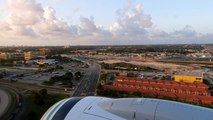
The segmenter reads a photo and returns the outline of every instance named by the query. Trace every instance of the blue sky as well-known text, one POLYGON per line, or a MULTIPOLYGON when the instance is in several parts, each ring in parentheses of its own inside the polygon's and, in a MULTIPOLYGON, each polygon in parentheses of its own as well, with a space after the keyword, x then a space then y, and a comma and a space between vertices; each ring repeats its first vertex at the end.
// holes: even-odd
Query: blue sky
POLYGON ((127 44, 131 43, 140 44, 156 44, 164 42, 167 43, 182 43, 186 41, 185 43, 213 43, 213 6, 213 0, 132 0, 58 0, 0 0, 0 22, 0 32, 5 33, 1 35, 8 42, 4 42, 3 39, 0 39, 0 44, 10 45, 11 44, 23 44, 22 40, 28 45, 35 41, 37 45, 50 43, 53 45, 59 43, 63 39, 67 39, 62 43, 67 44, 127 44), (38 11, 40 10, 52 18, 45 17, 38 20, 36 19, 44 14, 38 11), (140 14, 134 11, 137 5, 140 5, 140 14), (117 10, 124 12, 123 18, 117 14, 117 10), (20 24, 20 21, 14 19, 20 17, 21 22, 22 21, 30 24, 20 24), (30 11, 33 13, 28 16, 23 12, 30 11), (48 24, 54 21, 54 25, 48 24), (26 39, 33 39, 30 42, 26 39), (12 12, 12 17, 7 17, 11 14, 12 12), (17 7, 23 5, 23 8, 17 7), (50 8, 45 9, 48 5, 50 8), (129 16, 130 15, 135 15, 135 17, 129 16), (15 41, 11 40, 13 39, 18 39, 15 41), (30 2, 28 5, 26 1, 30 2), (14 37, 7 37, 6 35, 14 37), (55 10, 55 13, 51 12, 55 10), (121 18, 123 22, 120 22, 121 18), (52 39, 51 36, 55 36, 52 39), (141 21, 144 22, 137 23, 141 21), (32 19, 28 18, 32 17, 32 19), (147 24, 151 23, 151 25, 147 24))
POLYGON ((112 1, 106 0, 77 0, 79 1, 71 0, 60 0, 57 2, 52 2, 52 0, 39 0, 43 6, 51 6, 55 8, 57 12, 56 16, 63 18, 68 21, 72 21, 74 23, 79 23, 79 17, 82 16, 88 17, 93 16, 97 24, 101 24, 105 26, 108 26, 115 20, 116 12, 119 9, 127 6, 130 4, 137 4, 139 3, 143 5, 144 12, 151 15, 153 23, 159 28, 165 29, 167 31, 172 31, 175 29, 180 29, 186 25, 190 25, 191 26, 198 31, 206 33, 213 31, 213 9, 212 4, 213 6, 213 0, 203 0, 205 1, 199 0, 116 0, 112 1))

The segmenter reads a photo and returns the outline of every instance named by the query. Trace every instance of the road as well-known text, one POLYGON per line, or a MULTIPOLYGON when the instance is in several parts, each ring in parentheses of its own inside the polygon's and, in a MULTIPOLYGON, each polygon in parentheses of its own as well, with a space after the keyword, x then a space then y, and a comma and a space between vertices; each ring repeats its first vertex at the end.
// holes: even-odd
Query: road
POLYGON ((90 63, 90 67, 86 70, 84 75, 81 79, 81 82, 80 83, 73 94, 70 96, 83 96, 81 95, 85 96, 83 95, 88 96, 93 96, 95 95, 96 85, 98 81, 101 69, 99 65, 97 63, 91 62, 90 63))
POLYGON ((101 69, 99 65, 95 63, 94 64, 92 67, 92 72, 89 79, 88 85, 89 87, 87 92, 87 96, 94 96, 96 92, 96 86, 98 82, 100 74, 101 69))
POLYGON ((213 79, 208 77, 205 77, 206 80, 212 85, 213 85, 213 79))
POLYGON ((209 65, 213 65, 213 62, 203 61, 186 61, 172 60, 157 60, 157 62, 170 63, 174 63, 187 64, 200 64, 209 65))
POLYGON ((10 105, 10 103, 11 99, 9 94, 7 93, 9 92, 4 91, 6 90, 0 89, 0 117, 1 119, 4 114, 4 112, 5 114, 7 110, 10 105))
POLYGON ((9 120, 13 118, 15 116, 19 109, 20 97, 18 94, 18 92, 14 89, 8 86, 6 86, 0 85, 0 101, 1 99, 0 104, 0 119, 3 120, 9 120))

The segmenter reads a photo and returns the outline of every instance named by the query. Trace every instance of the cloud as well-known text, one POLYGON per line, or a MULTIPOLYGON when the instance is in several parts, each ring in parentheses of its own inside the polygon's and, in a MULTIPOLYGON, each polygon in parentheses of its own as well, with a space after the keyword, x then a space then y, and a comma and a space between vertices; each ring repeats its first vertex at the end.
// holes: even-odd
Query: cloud
POLYGON ((37 31, 39 35, 43 36, 47 36, 51 37, 52 35, 52 38, 57 37, 64 36, 68 37, 72 37, 72 36, 76 35, 77 31, 75 27, 76 26, 72 26, 68 25, 69 24, 65 22, 61 19, 56 18, 55 15, 55 11, 54 9, 50 7, 48 7, 44 8, 44 10, 42 20, 40 20, 37 24, 36 23, 34 27, 37 31))
POLYGON ((61 2, 63 0, 52 0, 50 1, 57 2, 61 2))
MULTIPOLYGON (((18 38, 29 39, 40 39, 41 42, 42 40, 43 39, 61 39, 68 38, 75 36, 77 32, 76 26, 71 26, 69 25, 61 19, 59 19, 55 16, 55 12, 56 13, 54 9, 50 7, 47 7, 43 8, 38 2, 37 4, 35 0, 15 0, 17 1, 12 0, 8 0, 8 4, 9 14, 5 19, 4 21, 0 23, 0 30, 2 35, 0 36, 4 36, 4 39, 11 39, 11 36, 13 36, 13 39, 17 37, 18 38)), ((14 43, 16 42, 14 39, 14 43)))
POLYGON ((187 25, 180 30, 173 30, 175 31, 169 33, 159 29, 158 30, 151 19, 151 15, 145 13, 142 8, 143 8, 141 4, 137 4, 135 5, 131 5, 122 9, 117 10, 117 19, 109 28, 109 30, 113 35, 112 39, 114 39, 114 41, 120 41, 120 43, 129 44, 172 44, 176 43, 180 44, 189 43, 209 43, 209 41, 213 38, 213 34, 205 34, 199 33, 194 30, 192 26, 188 25, 187 25))
POLYGON ((112 24, 109 29, 114 35, 116 37, 126 36, 130 37, 135 36, 142 36, 146 35, 148 29, 152 28, 153 23, 152 23, 150 15, 145 14, 142 9, 142 7, 139 3, 132 8, 124 9, 119 9, 117 12, 117 17, 118 15, 117 21, 112 24))
POLYGON ((94 37, 94 40, 98 39, 106 33, 109 33, 99 26, 96 26, 93 17, 88 18, 84 17, 80 17, 80 24, 78 25, 71 25, 62 19, 55 16, 56 11, 51 7, 45 7, 43 8, 38 2, 37 4, 35 0, 19 0, 15 1, 11 0, 8 0, 8 4, 9 14, 2 23, 1 21, 0 24, 0 36, 2 36, 1 40, 0 41, 7 40, 12 40, 12 44, 21 43, 29 43, 25 40, 27 39, 32 42, 38 42, 34 44, 40 44, 45 43, 46 45, 46 41, 49 41, 49 43, 57 43, 57 39, 58 40, 58 44, 70 43, 75 39, 79 40, 83 39, 88 40, 88 38, 92 40, 91 36, 94 37), (66 42, 61 42, 61 41, 65 41, 66 42), (25 42, 21 42, 21 41, 25 41, 25 42))
POLYGON ((156 26, 152 21, 151 15, 145 13, 141 4, 131 5, 122 9, 118 9, 116 12, 116 20, 107 28, 105 28, 101 25, 97 25, 95 22, 95 17, 92 16, 88 18, 81 16, 79 19, 79 25, 73 25, 68 23, 61 18, 57 18, 55 9, 51 7, 44 7, 39 3, 36 2, 36 0, 8 0, 8 9, 9 14, 4 20, 0 21, 0 44, 3 45, 25 44, 26 45, 53 45, 76 44, 134 44, 167 43, 199 43, 201 39, 205 42, 211 41, 213 34, 205 34, 197 33, 191 26, 187 25, 181 30, 175 30, 170 33, 164 31, 156 28, 156 26))
POLYGON ((83 31, 88 32, 93 32, 97 31, 97 28, 95 24, 94 23, 94 18, 92 17, 91 16, 89 20, 89 18, 81 17, 80 18, 80 26, 83 31))
POLYGON ((42 17, 43 10, 41 6, 42 5, 35 2, 37 1, 33 0, 15 0, 17 1, 12 0, 8 0, 8 7, 10 11, 10 14, 7 16, 6 21, 8 24, 15 25, 32 25, 39 21, 42 17))

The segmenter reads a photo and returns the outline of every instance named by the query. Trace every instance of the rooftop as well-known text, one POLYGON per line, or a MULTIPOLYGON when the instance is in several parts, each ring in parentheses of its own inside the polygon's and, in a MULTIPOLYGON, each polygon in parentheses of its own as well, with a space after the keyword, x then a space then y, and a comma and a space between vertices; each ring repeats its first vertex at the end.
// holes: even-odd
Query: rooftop
POLYGON ((174 75, 178 75, 191 76, 197 76, 202 77, 204 75, 202 74, 204 73, 200 72, 195 71, 197 72, 187 72, 183 71, 185 72, 179 72, 174 75))

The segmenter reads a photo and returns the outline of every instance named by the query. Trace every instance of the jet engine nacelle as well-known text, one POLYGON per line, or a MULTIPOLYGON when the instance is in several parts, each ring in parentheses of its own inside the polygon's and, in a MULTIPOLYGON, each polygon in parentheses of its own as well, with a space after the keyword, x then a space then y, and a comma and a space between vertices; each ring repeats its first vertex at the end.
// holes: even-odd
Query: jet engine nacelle
POLYGON ((72 98, 64 99, 53 105, 43 116, 40 120, 213 120, 213 109, 210 109, 192 105, 172 101, 156 99, 142 98, 124 98, 116 99, 101 97, 83 97, 85 98, 77 97, 72 98))

